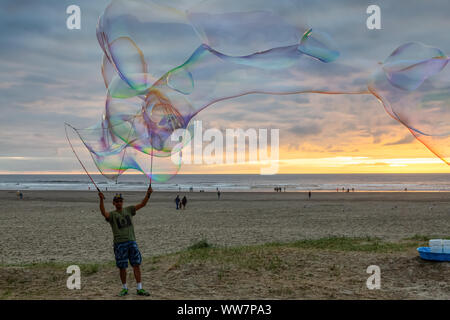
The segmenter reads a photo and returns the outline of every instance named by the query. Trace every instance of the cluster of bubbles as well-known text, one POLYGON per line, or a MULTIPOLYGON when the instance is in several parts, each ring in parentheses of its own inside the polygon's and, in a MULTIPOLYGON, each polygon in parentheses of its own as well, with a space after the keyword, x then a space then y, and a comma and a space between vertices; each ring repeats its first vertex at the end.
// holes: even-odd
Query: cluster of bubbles
POLYGON ((291 0, 278 1, 275 5, 249 1, 245 10, 235 10, 229 2, 210 1, 191 10, 181 11, 156 2, 127 0, 112 2, 98 20, 97 37, 104 54, 101 68, 106 90, 105 110, 98 125, 83 129, 73 129, 86 147, 100 172, 108 178, 115 179, 127 169, 139 170, 155 181, 165 181, 177 173, 180 167, 182 149, 192 135, 191 121, 200 111, 216 102, 254 93, 280 95, 307 93, 346 94, 372 94, 380 100, 389 114, 404 125, 422 142, 445 161, 447 152, 436 145, 445 146, 441 140, 448 138, 450 133, 447 108, 450 71, 446 66, 449 58, 440 50, 417 43, 403 44, 387 58, 365 84, 342 81, 342 67, 349 64, 330 35, 313 27, 301 24, 287 14, 285 9, 292 5, 291 0), (189 133, 179 141, 172 141, 172 134, 179 128, 189 133))

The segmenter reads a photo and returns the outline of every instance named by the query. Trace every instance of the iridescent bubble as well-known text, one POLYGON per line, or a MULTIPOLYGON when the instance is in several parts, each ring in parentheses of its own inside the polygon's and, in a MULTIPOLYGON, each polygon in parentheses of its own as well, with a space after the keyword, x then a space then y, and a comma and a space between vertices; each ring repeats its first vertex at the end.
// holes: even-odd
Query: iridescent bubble
POLYGON ((440 72, 448 63, 448 58, 440 49, 428 46, 415 42, 410 42, 399 47, 386 59, 382 66, 383 69, 387 77, 391 84, 399 88, 411 91, 416 89, 428 78, 440 72))
POLYGON ((395 50, 380 66, 369 82, 369 91, 364 81, 357 81, 349 74, 356 74, 361 79, 367 79, 366 71, 350 49, 340 51, 338 44, 333 39, 333 30, 317 30, 289 12, 299 2, 292 0, 283 0, 271 2, 234 0, 200 2, 186 11, 151 1, 119 0, 111 3, 100 17, 97 28, 97 38, 103 51, 102 72, 107 92, 104 116, 98 126, 76 130, 103 175, 117 177, 128 169, 135 169, 162 182, 178 172, 179 162, 172 162, 172 156, 182 151, 189 138, 180 143, 172 140, 172 134, 178 130, 191 130, 191 121, 200 111, 217 102, 251 94, 284 95, 306 93, 345 94, 373 94, 381 101, 389 114, 404 125, 433 151, 445 160, 447 152, 441 148, 450 130, 447 108, 449 83, 448 58, 441 50, 416 43, 408 43, 395 50))
POLYGON ((450 105, 450 69, 447 65, 448 59, 439 49, 430 47, 417 43, 409 43, 399 47, 373 75, 369 81, 369 89, 380 101, 390 116, 408 128, 411 133, 431 151, 447 163, 450 163, 450 105))
POLYGON ((339 51, 337 50, 337 46, 329 35, 323 32, 316 30, 309 29, 305 33, 302 38, 298 47, 299 51, 323 62, 331 62, 335 60, 339 57, 339 51))

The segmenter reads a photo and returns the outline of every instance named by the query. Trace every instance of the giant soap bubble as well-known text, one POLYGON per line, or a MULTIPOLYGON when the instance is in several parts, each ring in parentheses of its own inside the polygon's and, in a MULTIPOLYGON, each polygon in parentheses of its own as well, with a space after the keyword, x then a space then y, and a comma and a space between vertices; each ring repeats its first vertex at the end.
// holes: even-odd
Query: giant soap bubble
MULTIPOLYGON (((334 62, 339 56, 337 46, 326 32, 302 25, 282 13, 296 2, 284 0, 272 5, 251 1, 244 5, 237 1, 224 3, 216 1, 205 2, 187 11, 182 11, 151 1, 115 1, 107 7, 99 19, 96 36, 104 53, 101 69, 107 91, 105 111, 100 124, 84 129, 74 129, 90 153, 99 171, 108 178, 115 179, 127 169, 136 169, 161 182, 177 173, 180 164, 173 160, 173 153, 179 153, 188 139, 183 139, 182 143, 172 141, 171 134, 178 129, 189 129, 190 120, 201 110, 218 101, 254 93, 282 95, 306 92, 319 92, 340 93, 340 81, 319 84, 316 80, 325 73, 338 76, 340 65, 334 62), (240 9, 235 11, 232 6, 238 4, 240 9)), ((346 88, 348 93, 366 92, 366 87, 355 85, 346 88)))
POLYGON ((164 181, 176 174, 180 167, 182 149, 192 135, 188 134, 179 141, 173 141, 172 134, 179 129, 191 130, 191 120, 203 109, 217 102, 250 94, 284 95, 306 93, 341 94, 373 94, 381 101, 390 115, 403 124, 422 142, 445 161, 447 156, 447 139, 449 132, 448 91, 450 80, 447 56, 439 49, 416 43, 408 43, 395 50, 380 66, 369 82, 353 81, 355 75, 368 80, 369 76, 350 50, 341 52, 330 30, 318 30, 290 12, 299 2, 292 0, 283 0, 266 3, 259 1, 204 1, 187 10, 182 10, 154 1, 117 0, 111 3, 99 18, 96 37, 104 54, 101 69, 106 89, 105 111, 99 124, 83 129, 72 128, 89 152, 100 172, 109 179, 116 179, 129 168, 144 172, 151 180, 164 181))

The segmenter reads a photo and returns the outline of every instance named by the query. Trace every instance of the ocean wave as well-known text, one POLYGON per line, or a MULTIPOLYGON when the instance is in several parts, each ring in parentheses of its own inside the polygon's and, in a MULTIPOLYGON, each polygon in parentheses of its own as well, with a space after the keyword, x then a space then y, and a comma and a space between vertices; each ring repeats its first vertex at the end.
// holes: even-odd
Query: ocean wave
MULTIPOLYGON (((303 192, 308 190, 321 191, 333 191, 352 188, 356 191, 402 191, 406 188, 411 191, 450 191, 450 174, 417 174, 397 175, 393 174, 371 175, 356 174, 352 175, 331 175, 280 175, 270 176, 248 175, 179 175, 163 184, 153 183, 153 189, 163 191, 188 191, 192 188, 196 191, 203 190, 207 192, 219 190, 227 191, 273 192, 274 187, 282 187, 291 192, 303 192)), ((84 175, 0 175, 0 190, 95 190, 95 188, 84 175)), ((101 190, 118 191, 137 191, 146 190, 149 181, 133 176, 124 175, 117 183, 106 181, 103 177, 93 176, 101 190)))

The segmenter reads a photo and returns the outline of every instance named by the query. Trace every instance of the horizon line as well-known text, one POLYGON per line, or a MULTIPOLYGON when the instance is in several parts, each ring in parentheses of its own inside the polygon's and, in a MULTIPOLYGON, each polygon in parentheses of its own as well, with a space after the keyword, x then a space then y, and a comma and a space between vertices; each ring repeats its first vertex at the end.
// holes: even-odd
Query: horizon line
MULTIPOLYGON (((297 172, 293 173, 278 173, 271 175, 267 175, 265 176, 288 175, 349 175, 353 174, 376 175, 387 174, 391 175, 396 174, 402 175, 411 174, 450 174, 450 172, 350 172, 336 173, 338 172, 328 173, 312 172, 306 173, 297 172)), ((0 170, 0 175, 86 175, 86 172, 1 172, 0 170)), ((264 176, 264 175, 257 173, 180 173, 173 176, 184 175, 253 175, 264 176)), ((121 175, 127 175, 140 176, 144 174, 140 173, 125 173, 121 175)), ((100 173, 91 173, 91 175, 100 176, 104 176, 100 173)))

